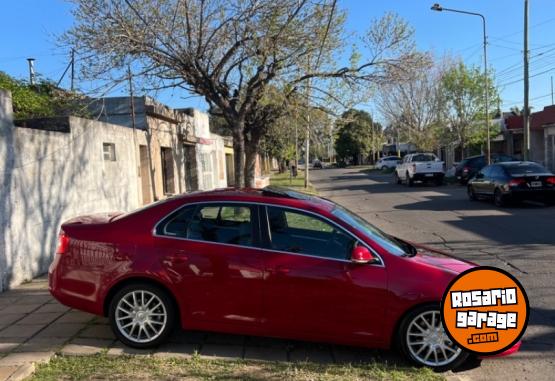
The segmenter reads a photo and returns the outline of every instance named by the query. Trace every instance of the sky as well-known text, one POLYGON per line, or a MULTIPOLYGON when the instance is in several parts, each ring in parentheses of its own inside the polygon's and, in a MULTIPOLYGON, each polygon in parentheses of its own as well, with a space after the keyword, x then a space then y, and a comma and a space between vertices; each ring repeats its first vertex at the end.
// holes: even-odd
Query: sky
MULTIPOLYGON (((2 22, 0 26, 0 70, 18 78, 28 78, 27 56, 35 58, 36 73, 58 82, 69 61, 69 52, 57 42, 57 37, 73 25, 72 4, 61 0, 4 0, 2 6, 2 22)), ((349 31, 363 33, 374 19, 378 18, 386 12, 396 12, 414 28, 418 49, 431 51, 437 56, 449 55, 462 58, 466 64, 483 67, 482 36, 482 25, 479 17, 447 12, 434 12, 429 9, 436 0, 339 0, 338 5, 346 10, 348 15, 346 27, 349 31)), ((440 3, 444 7, 481 13, 486 17, 488 41, 488 66, 494 70, 502 101, 502 109, 506 111, 513 106, 523 107, 523 20, 524 0, 445 0, 440 3)), ((530 0, 529 13, 530 89, 530 105, 537 111, 552 103, 551 88, 551 76, 555 76, 555 0, 530 0)), ((179 91, 166 91, 152 95, 172 107, 194 107, 206 110, 206 105, 202 98, 188 96, 179 91)), ((128 90, 123 83, 107 95, 126 95, 128 90)), ((95 87, 95 83, 77 82, 78 88, 87 91, 95 87)), ((69 87, 69 79, 67 74, 61 83, 61 87, 69 87)), ((375 110, 371 99, 363 106, 371 111, 375 110)))

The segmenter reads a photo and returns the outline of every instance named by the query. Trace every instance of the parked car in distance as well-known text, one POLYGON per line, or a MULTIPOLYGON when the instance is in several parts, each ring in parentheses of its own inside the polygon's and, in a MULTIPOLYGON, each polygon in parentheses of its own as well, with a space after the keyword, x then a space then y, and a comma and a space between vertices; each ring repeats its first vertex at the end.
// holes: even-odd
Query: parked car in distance
POLYGON ((313 162, 313 168, 316 169, 322 169, 323 167, 323 166, 322 162, 318 159, 314 159, 313 162))
POLYGON ((376 169, 381 170, 385 168, 394 168, 400 163, 402 159, 400 157, 396 156, 387 156, 380 158, 376 163, 376 169))
POLYGON ((468 196, 470 200, 487 197, 493 199, 496 206, 503 206, 513 201, 533 200, 540 201, 550 204, 555 204, 555 175, 542 166, 534 162, 524 162, 506 162, 493 164, 485 167, 481 170, 468 182, 467 189, 468 196))
POLYGON ((440 161, 434 153, 415 153, 413 154, 409 154, 404 157, 401 163, 396 166, 395 175, 397 183, 400 184, 404 181, 407 185, 412 186, 416 180, 417 181, 427 182, 432 181, 438 185, 442 185, 445 174, 444 169, 444 162, 440 161))
POLYGON ((57 252, 49 270, 49 289, 54 297, 67 306, 99 315, 107 316, 118 339, 129 346, 143 348, 156 346, 167 340, 175 325, 182 328, 325 342, 379 348, 398 346, 406 357, 415 363, 440 370, 455 367, 467 358, 467 353, 453 343, 444 333, 439 312, 440 301, 447 286, 457 274, 476 265, 441 252, 388 235, 355 214, 328 200, 279 188, 229 189, 187 194, 160 201, 130 213, 81 216, 62 223, 57 252))
MULTIPOLYGON (((487 158, 483 155, 478 155, 465 158, 461 162, 457 164, 455 171, 455 175, 460 184, 463 185, 467 183, 469 179, 470 179, 484 167, 487 165, 487 158)), ((514 161, 519 161, 512 156, 504 154, 491 154, 491 163, 514 161)))

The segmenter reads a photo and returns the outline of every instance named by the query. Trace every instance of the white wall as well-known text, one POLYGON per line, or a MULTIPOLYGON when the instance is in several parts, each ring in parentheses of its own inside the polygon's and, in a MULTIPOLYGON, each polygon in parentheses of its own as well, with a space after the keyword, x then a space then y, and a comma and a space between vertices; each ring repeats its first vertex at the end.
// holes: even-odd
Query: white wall
POLYGON ((65 220, 77 215, 118 210, 131 210, 139 206, 136 161, 134 155, 132 129, 102 122, 70 117, 70 133, 14 127, 11 118, 11 102, 5 92, 0 92, 0 176, 2 180, 0 191, 0 291, 30 279, 47 271, 57 244, 57 236, 60 224, 65 220), (102 142, 116 143, 116 161, 104 161, 102 142))

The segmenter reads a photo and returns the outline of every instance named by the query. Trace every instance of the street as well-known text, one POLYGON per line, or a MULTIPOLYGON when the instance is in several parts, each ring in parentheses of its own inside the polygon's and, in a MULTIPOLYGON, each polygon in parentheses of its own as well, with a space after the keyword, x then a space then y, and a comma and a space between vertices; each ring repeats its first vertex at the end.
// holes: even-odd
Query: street
POLYGON ((412 188, 394 183, 392 174, 368 173, 356 168, 315 170, 311 172, 311 181, 321 196, 328 198, 352 210, 388 233, 412 241, 430 245, 479 264, 494 266, 507 270, 518 278, 526 289, 530 302, 530 319, 520 352, 508 357, 485 360, 456 373, 461 379, 482 380, 546 380, 555 378, 555 286, 552 279, 555 274, 555 208, 529 204, 501 209, 485 201, 472 202, 467 199, 465 187, 457 185, 432 186, 428 185, 416 185, 412 188))

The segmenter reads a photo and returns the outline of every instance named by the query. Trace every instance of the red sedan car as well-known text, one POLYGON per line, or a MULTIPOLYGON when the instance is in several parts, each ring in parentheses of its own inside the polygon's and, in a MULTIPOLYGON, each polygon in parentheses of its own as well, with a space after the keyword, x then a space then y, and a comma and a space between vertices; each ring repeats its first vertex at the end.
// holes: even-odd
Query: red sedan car
POLYGON ((72 219, 62 225, 59 248, 49 271, 50 292, 61 302, 74 308, 109 317, 115 335, 127 345, 140 348, 156 346, 167 339, 175 325, 188 329, 259 335, 380 348, 398 347, 406 357, 416 363, 439 369, 455 368, 468 354, 455 346, 443 331, 438 305, 446 286, 457 274, 475 265, 412 244, 384 233, 360 217, 328 200, 281 189, 241 190, 231 189, 183 195, 161 201, 128 214, 89 215, 72 219))

